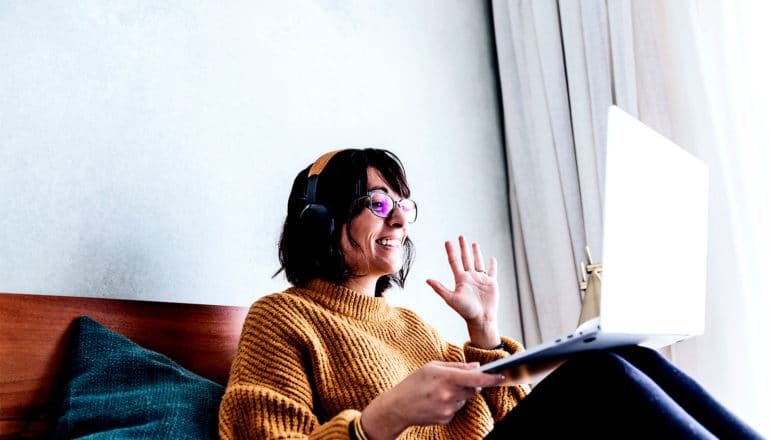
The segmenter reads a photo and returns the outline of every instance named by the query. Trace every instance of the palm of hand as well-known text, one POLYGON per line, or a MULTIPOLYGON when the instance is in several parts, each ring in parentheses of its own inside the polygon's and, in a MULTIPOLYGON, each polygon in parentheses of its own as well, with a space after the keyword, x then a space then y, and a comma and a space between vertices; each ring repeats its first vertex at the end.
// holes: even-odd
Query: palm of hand
POLYGON ((494 258, 490 259, 489 270, 484 272, 484 264, 480 249, 476 243, 472 243, 472 255, 463 236, 459 238, 461 254, 459 259, 451 243, 447 241, 445 247, 455 283, 454 289, 450 290, 438 281, 428 279, 428 284, 444 299, 449 306, 470 323, 482 323, 494 320, 496 316, 499 295, 496 277, 496 262, 494 258))
POLYGON ((496 280, 483 272, 465 272, 459 277, 455 277, 455 289, 444 298, 448 305, 451 307, 467 321, 480 322, 488 321, 494 318, 494 312, 497 308, 497 299, 498 297, 496 280))

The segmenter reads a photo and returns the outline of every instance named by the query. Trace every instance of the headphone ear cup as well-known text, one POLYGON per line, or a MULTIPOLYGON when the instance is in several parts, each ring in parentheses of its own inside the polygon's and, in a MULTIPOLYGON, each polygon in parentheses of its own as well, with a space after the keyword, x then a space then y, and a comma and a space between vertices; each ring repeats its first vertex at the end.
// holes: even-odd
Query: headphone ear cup
POLYGON ((334 219, 329 210, 325 205, 316 203, 310 203, 304 207, 300 215, 300 220, 305 227, 308 233, 312 234, 316 237, 321 237, 329 242, 333 236, 334 228, 334 219))

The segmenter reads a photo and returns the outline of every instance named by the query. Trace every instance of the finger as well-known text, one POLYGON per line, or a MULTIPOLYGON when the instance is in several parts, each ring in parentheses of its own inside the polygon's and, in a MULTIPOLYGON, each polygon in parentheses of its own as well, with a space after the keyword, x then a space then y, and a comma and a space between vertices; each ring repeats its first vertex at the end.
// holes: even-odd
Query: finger
POLYGON ((460 260, 458 259, 453 246, 450 241, 445 241, 445 248, 447 255, 449 264, 453 274, 456 277, 462 270, 460 264, 460 260))
POLYGON ((439 366, 449 368, 455 368, 457 369, 468 370, 480 367, 478 362, 472 362, 468 363, 464 362, 460 362, 438 361, 433 361, 433 363, 439 366))
POLYGON ((482 388, 495 386, 501 383, 505 378, 501 374, 497 373, 490 374, 477 371, 456 369, 449 377, 449 381, 454 385, 460 387, 482 388))
POLYGON ((479 272, 485 272, 484 265, 484 260, 481 251, 480 246, 474 242, 472 246, 474 261, 475 270, 479 272))
POLYGON ((430 279, 426 280, 426 282, 443 300, 447 302, 451 296, 453 292, 451 291, 438 281, 430 279))
POLYGON ((462 387, 462 388, 458 390, 457 397, 463 399, 463 400, 467 400, 471 398, 480 392, 483 389, 480 387, 462 387))
POLYGON ((494 278, 496 276, 497 268, 497 262, 496 260, 493 256, 490 260, 488 272, 487 272, 489 276, 494 278))
POLYGON ((468 245, 465 237, 461 235, 459 238, 459 243, 461 251, 461 255, 464 271, 472 271, 473 267, 471 263, 471 254, 468 249, 468 245))
POLYGON ((499 373, 481 373, 484 377, 473 385, 477 388, 484 388, 497 386, 506 380, 505 376, 499 373))
POLYGON ((456 364, 451 367, 456 368, 457 368, 465 370, 472 370, 479 367, 480 366, 479 362, 472 362, 464 363, 458 362, 453 364, 456 364))

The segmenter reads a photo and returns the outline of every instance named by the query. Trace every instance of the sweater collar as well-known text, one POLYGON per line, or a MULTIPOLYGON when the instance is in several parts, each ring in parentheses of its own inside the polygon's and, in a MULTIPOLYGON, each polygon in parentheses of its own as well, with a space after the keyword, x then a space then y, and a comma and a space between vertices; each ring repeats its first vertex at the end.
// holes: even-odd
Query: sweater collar
POLYGON ((357 319, 372 321, 380 321, 388 319, 394 311, 384 297, 372 297, 344 287, 319 279, 314 279, 302 288, 292 288, 298 295, 308 298, 325 308, 337 313, 357 319))

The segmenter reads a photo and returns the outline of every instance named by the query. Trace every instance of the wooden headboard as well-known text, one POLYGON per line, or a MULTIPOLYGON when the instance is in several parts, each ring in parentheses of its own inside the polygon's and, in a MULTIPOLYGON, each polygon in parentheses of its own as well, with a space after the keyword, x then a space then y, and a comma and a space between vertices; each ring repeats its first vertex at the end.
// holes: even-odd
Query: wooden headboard
POLYGON ((50 436, 58 410, 56 394, 61 384, 62 367, 68 347, 69 331, 74 319, 80 316, 87 315, 109 328, 133 340, 144 347, 163 353, 185 368, 221 384, 226 383, 231 363, 236 351, 241 329, 249 307, 205 305, 59 296, 0 293, 0 438, 46 438, 50 436))

